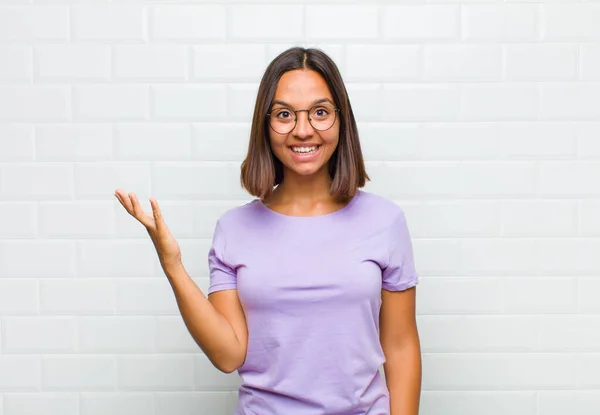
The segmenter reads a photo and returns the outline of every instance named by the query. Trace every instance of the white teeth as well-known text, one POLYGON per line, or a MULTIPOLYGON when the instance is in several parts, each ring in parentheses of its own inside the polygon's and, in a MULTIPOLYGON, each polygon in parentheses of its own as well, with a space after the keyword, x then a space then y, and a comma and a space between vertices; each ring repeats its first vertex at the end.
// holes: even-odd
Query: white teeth
POLYGON ((297 153, 309 153, 317 150, 318 146, 315 146, 311 147, 292 147, 292 151, 296 152, 297 153))

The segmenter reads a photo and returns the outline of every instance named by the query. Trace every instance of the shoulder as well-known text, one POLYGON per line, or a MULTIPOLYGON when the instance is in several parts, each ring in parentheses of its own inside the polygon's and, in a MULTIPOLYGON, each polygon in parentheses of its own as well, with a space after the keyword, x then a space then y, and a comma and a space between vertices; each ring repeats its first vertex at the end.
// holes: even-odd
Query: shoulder
POLYGON ((251 223, 260 213, 259 199, 254 199, 241 205, 230 208, 224 211, 217 219, 217 227, 224 229, 238 229, 246 224, 251 223))
POLYGON ((360 193, 360 200, 365 214, 372 218, 376 218, 386 224, 390 224, 400 220, 404 220, 405 215, 402 207, 393 201, 383 196, 373 193, 361 190, 360 193))

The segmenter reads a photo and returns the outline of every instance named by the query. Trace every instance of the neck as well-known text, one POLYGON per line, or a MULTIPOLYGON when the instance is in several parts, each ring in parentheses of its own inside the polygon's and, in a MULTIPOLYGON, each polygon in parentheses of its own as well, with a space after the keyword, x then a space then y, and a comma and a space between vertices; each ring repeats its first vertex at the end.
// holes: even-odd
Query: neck
POLYGON ((285 171, 283 180, 277 189, 278 198, 284 199, 307 200, 315 200, 332 199, 330 193, 331 179, 327 169, 323 169, 319 172, 310 176, 303 176, 295 174, 289 171, 285 171))

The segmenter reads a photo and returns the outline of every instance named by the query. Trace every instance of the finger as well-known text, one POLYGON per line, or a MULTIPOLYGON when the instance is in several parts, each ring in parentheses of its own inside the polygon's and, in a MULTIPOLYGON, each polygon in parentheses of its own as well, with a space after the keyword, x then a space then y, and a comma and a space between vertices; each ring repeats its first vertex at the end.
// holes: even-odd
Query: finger
POLYGON ((165 225, 163 218, 162 213, 158 205, 158 202, 153 198, 149 198, 155 222, 158 228, 163 228, 165 225))
POLYGON ((123 191, 116 190, 118 191, 115 192, 115 196, 123 207, 124 207, 129 214, 133 215, 133 208, 130 201, 128 197, 125 196, 123 191))
POLYGON ((142 221, 144 218, 144 212, 142 207, 136 195, 132 192, 133 193, 129 193, 129 199, 131 202, 135 216, 138 220, 142 221))

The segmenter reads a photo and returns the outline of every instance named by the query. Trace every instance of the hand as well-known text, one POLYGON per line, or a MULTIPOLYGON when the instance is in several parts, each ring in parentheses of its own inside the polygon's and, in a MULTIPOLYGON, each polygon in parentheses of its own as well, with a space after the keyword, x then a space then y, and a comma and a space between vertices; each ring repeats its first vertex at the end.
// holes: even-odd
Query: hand
POLYGON ((134 193, 127 193, 121 189, 118 189, 114 192, 116 197, 126 210, 130 214, 138 220, 145 227, 148 232, 157 252, 162 267, 166 271, 181 264, 181 251, 178 243, 169 230, 164 220, 156 199, 150 198, 150 203, 152 208, 152 212, 145 212, 134 193))

